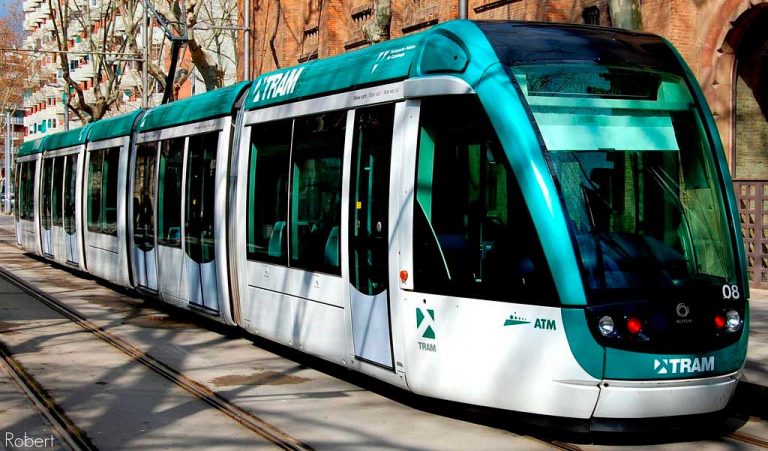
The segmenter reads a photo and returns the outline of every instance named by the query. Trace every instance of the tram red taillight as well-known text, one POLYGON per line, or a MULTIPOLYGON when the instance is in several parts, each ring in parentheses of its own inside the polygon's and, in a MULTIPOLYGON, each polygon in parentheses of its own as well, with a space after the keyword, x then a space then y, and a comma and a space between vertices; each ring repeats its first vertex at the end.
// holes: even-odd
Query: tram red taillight
POLYGON ((714 318, 714 324, 716 328, 716 329, 721 330, 725 328, 726 324, 726 320, 725 316, 721 314, 717 314, 714 318))
POLYGON ((639 333, 642 329, 642 323, 639 319, 634 317, 631 317, 627 319, 627 321, 626 326, 629 333, 635 335, 639 333))

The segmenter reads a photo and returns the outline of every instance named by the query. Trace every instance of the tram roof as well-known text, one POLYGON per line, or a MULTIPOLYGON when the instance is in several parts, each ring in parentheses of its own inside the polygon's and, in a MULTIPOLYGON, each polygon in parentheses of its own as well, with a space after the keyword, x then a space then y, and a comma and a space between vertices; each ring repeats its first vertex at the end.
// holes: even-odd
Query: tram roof
POLYGON ((49 134, 42 144, 41 150, 45 152, 74 146, 84 144, 88 135, 88 133, 92 125, 89 124, 85 126, 50 135, 49 134))
POLYGON ((252 85, 244 107, 249 110, 341 91, 352 90, 379 83, 439 74, 454 74, 472 85, 489 65, 500 61, 510 63, 578 62, 625 63, 679 71, 679 63, 676 56, 663 39, 655 35, 592 26, 512 21, 482 21, 454 20, 433 27, 423 32, 383 42, 355 51, 263 74, 252 85))
POLYGON ((150 109, 141 119, 137 128, 138 132, 143 132, 191 123, 232 114, 235 104, 244 90, 250 85, 250 81, 244 81, 231 86, 204 93, 150 109))
POLYGON ((42 143, 46 140, 47 136, 43 136, 34 140, 27 141, 23 143, 19 148, 17 154, 17 158, 35 154, 43 151, 42 143))
POLYGON ((145 111, 140 109, 123 115, 102 119, 92 124, 88 137, 88 142, 100 141, 130 135, 137 117, 145 111))

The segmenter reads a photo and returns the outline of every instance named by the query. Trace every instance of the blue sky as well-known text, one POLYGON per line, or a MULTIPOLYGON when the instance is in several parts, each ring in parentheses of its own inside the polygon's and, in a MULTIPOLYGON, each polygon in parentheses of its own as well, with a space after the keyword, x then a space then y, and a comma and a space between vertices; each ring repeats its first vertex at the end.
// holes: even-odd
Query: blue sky
POLYGON ((5 17, 7 14, 9 7, 9 5, 20 5, 21 1, 22 0, 0 0, 0 17, 5 17))

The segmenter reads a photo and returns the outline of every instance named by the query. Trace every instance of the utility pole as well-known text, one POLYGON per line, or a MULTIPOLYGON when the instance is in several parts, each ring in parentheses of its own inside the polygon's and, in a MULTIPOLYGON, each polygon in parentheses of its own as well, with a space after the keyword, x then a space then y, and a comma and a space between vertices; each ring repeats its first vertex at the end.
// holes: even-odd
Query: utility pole
POLYGON ((4 214, 10 214, 10 195, 11 163, 12 145, 13 135, 12 137, 13 126, 11 123, 11 110, 6 110, 6 131, 4 168, 5 172, 4 185, 4 214))
POLYGON ((147 79, 148 75, 148 45, 149 41, 148 36, 148 10, 146 4, 142 2, 143 14, 142 30, 143 48, 142 55, 143 53, 142 74, 142 93, 141 104, 143 109, 148 108, 148 83, 147 79))

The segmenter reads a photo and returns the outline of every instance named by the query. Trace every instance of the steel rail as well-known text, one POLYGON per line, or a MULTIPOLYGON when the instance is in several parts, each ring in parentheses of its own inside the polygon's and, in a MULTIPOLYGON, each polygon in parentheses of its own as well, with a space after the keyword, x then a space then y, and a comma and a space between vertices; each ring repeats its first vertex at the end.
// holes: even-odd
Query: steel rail
POLYGON ((762 439, 746 433, 736 431, 726 435, 725 437, 731 439, 744 443, 753 445, 758 446, 765 449, 768 449, 768 440, 762 439))
POLYGON ((13 356, 11 352, 0 342, 0 364, 16 385, 32 403, 35 408, 50 424, 57 436, 66 447, 74 451, 83 450, 96 450, 96 448, 85 433, 67 416, 63 410, 37 381, 13 356))
POLYGON ((140 363, 194 396, 208 404, 248 429, 279 447, 288 450, 313 450, 310 446, 231 402, 199 382, 193 380, 143 351, 137 346, 98 326, 73 309, 41 290, 33 286, 4 268, 0 267, 0 276, 6 279, 45 305, 127 355, 135 361, 140 363))

